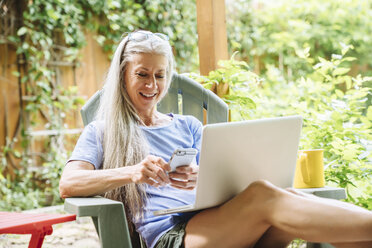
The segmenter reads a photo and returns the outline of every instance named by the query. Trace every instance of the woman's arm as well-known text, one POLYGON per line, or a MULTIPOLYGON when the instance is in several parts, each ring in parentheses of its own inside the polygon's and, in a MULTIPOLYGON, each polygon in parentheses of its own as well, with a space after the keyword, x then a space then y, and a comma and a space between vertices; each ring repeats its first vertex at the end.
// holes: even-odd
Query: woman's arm
POLYGON ((149 155, 143 160, 140 163, 133 166, 122 167, 113 169, 95 170, 93 164, 83 161, 71 161, 67 163, 64 170, 59 183, 60 196, 63 198, 77 196, 89 196, 98 195, 127 184, 132 183, 138 183, 136 184, 146 183, 156 187, 170 182, 168 177, 165 172, 170 170, 170 166, 161 158, 149 155))
POLYGON ((118 187, 126 184, 131 183, 130 171, 127 169, 130 167, 124 168, 120 168, 104 170, 94 170, 94 167, 91 163, 83 161, 71 161, 66 164, 62 175, 59 184, 60 196, 63 198, 77 196, 87 196, 98 195, 118 187))

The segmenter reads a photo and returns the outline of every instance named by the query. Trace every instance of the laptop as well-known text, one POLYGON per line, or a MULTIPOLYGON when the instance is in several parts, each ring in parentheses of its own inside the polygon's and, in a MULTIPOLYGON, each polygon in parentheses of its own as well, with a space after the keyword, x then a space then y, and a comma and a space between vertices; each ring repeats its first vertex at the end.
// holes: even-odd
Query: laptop
POLYGON ((265 179, 277 186, 284 188, 292 186, 295 169, 302 122, 302 116, 290 116, 237 122, 211 124, 204 126, 202 134, 202 141, 199 166, 199 172, 196 189, 196 196, 194 204, 170 209, 165 209, 152 212, 156 215, 193 211, 217 206, 229 200, 241 192, 251 183, 260 179, 265 179))

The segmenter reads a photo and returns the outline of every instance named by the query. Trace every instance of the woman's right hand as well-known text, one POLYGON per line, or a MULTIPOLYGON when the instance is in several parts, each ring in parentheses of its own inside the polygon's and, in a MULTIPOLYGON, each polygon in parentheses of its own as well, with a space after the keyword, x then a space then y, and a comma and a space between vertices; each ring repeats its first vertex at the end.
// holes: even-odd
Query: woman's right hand
POLYGON ((131 179, 132 182, 138 184, 145 183, 155 187, 167 185, 166 184, 170 183, 169 178, 165 171, 170 171, 171 169, 168 163, 165 162, 162 158, 151 155, 149 155, 139 163, 133 166, 132 169, 133 169, 131 179))

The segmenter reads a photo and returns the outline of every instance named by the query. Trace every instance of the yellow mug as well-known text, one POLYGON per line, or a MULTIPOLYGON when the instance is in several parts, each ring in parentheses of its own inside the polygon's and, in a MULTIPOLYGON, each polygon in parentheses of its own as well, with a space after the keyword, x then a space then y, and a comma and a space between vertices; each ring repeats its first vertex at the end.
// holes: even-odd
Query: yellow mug
POLYGON ((324 171, 323 154, 324 149, 315 149, 313 150, 300 150, 298 153, 298 157, 296 167, 294 180, 293 187, 296 188, 319 188, 325 186, 324 171))

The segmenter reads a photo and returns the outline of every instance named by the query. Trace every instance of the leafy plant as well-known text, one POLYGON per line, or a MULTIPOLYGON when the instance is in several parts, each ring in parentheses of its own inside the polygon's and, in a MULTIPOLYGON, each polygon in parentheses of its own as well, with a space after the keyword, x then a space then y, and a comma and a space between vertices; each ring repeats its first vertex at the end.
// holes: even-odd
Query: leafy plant
MULTIPOLYGON (((341 43, 353 45, 355 49, 349 55, 359 58, 353 68, 353 73, 359 69, 371 67, 372 55, 369 50, 372 45, 372 39, 364 34, 372 32, 372 20, 370 16, 372 5, 370 1, 357 0, 353 1, 346 1, 330 0, 326 1, 314 0, 290 0, 268 1, 260 0, 256 1, 236 0, 227 5, 227 21, 228 35, 231 51, 239 51, 241 58, 249 62, 256 73, 264 73, 270 65, 278 68, 283 76, 289 80, 295 80, 301 76, 305 76, 312 71, 312 66, 301 58, 304 53, 311 52, 311 59, 322 57, 329 60, 333 54, 341 49, 341 43)), ((368 70, 364 69, 366 74, 370 75, 368 70)))
POLYGON ((87 29, 97 32, 96 40, 102 45, 103 49, 111 55, 114 51, 124 32, 131 32, 135 30, 142 29, 149 30, 153 32, 163 32, 169 36, 171 45, 173 46, 178 69, 180 71, 191 71, 196 69, 198 65, 197 54, 196 35, 196 4, 195 0, 179 1, 143 0, 116 0, 106 1, 94 0, 84 1, 80 0, 78 7, 83 11, 87 29))
MULTIPOLYGON (((345 56, 351 47, 346 45, 341 54, 333 55, 331 61, 320 57, 318 63, 314 65, 312 73, 306 78, 301 78, 295 81, 288 81, 284 78, 279 69, 272 67, 268 67, 267 79, 261 80, 251 72, 245 63, 232 60, 221 63, 222 68, 212 72, 206 77, 192 75, 206 87, 210 87, 210 83, 228 83, 231 87, 230 94, 223 99, 232 106, 232 121, 278 116, 302 114, 304 120, 300 145, 300 149, 313 149, 317 148, 325 150, 326 180, 329 185, 334 185, 347 188, 348 200, 364 207, 371 209, 372 193, 370 183, 370 179, 372 175, 371 156, 371 147, 372 107, 367 97, 371 92, 370 88, 363 86, 365 82, 371 81, 372 77, 364 77, 360 75, 353 77, 346 74, 350 69, 347 62, 355 59, 345 56), (246 103, 241 99, 250 99, 246 103)), ((310 61, 305 56, 304 61, 310 61)))
POLYGON ((204 87, 208 89, 215 87, 217 94, 229 104, 229 108, 233 113, 235 115, 245 116, 252 109, 256 109, 256 104, 249 96, 250 91, 254 88, 257 88, 261 81, 259 77, 251 71, 247 63, 243 61, 238 61, 233 59, 229 61, 220 61, 221 68, 210 72, 208 76, 200 76, 194 73, 187 74, 191 77, 203 84, 204 87))

